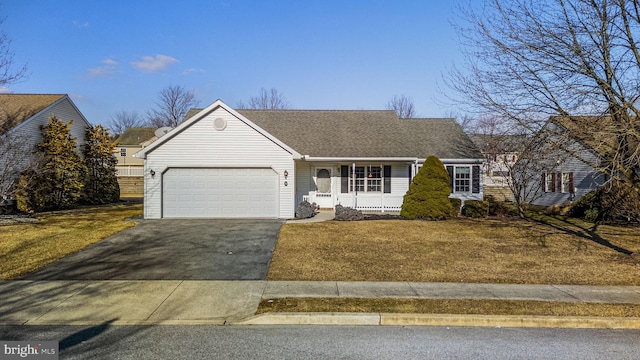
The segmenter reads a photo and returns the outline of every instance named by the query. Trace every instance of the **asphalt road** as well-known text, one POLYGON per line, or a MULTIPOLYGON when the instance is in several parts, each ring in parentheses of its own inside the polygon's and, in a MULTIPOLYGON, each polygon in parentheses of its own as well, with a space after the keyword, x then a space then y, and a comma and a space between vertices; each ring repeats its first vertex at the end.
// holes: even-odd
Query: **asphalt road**
POLYGON ((0 326, 0 340, 16 341, 35 340, 60 340, 60 359, 242 359, 582 359, 637 359, 640 346, 640 330, 608 330, 434 327, 266 326, 112 326, 105 325, 89 327, 66 326, 58 327, 22 326, 0 326))
POLYGON ((265 279, 280 228, 284 222, 280 220, 212 219, 205 220, 187 219, 164 219, 162 220, 144 220, 135 227, 128 229, 84 249, 42 269, 22 277, 26 280, 223 280, 261 280, 265 279))

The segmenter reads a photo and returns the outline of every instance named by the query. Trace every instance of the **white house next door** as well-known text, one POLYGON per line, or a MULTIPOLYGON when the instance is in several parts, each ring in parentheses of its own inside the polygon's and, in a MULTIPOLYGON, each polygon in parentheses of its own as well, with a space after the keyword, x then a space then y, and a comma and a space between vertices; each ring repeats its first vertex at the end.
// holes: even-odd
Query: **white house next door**
POLYGON ((315 168, 314 181, 316 185, 316 192, 315 201, 317 205, 321 208, 333 208, 334 204, 332 187, 332 168, 315 168))

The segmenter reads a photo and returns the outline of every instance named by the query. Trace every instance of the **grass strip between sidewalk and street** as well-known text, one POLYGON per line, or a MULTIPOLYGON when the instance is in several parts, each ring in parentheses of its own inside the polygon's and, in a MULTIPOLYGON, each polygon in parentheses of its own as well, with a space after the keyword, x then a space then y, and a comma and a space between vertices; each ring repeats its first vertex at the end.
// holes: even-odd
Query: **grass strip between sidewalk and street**
POLYGON ((135 226, 135 222, 125 220, 142 214, 142 204, 132 205, 111 205, 43 213, 37 215, 37 222, 29 223, 21 223, 0 226, 1 237, 0 246, 0 280, 12 280, 56 261, 123 230, 135 226))
POLYGON ((572 302, 556 302, 511 300, 440 299, 356 298, 281 298, 277 299, 262 300, 256 314, 279 312, 343 312, 366 313, 404 313, 437 314, 499 315, 571 316, 624 317, 640 317, 640 304, 615 304, 572 302))

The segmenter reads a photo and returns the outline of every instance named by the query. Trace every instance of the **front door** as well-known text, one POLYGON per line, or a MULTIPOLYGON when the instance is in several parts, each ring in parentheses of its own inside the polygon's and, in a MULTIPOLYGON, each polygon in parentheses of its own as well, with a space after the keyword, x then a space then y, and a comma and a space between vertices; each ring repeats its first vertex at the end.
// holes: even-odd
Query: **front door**
POLYGON ((317 205, 321 208, 333 208, 334 206, 332 191, 332 168, 316 168, 315 176, 316 192, 315 201, 317 205))

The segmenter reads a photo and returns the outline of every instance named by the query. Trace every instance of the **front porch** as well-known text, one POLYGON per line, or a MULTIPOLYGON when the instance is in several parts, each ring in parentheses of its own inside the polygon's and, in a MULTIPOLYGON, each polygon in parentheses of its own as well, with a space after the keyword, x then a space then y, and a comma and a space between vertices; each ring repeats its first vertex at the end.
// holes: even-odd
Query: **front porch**
POLYGON ((322 204, 320 209, 332 209, 338 204, 346 207, 350 207, 365 212, 392 212, 399 213, 401 209, 403 201, 403 195, 387 194, 339 194, 335 195, 329 194, 317 194, 313 193, 308 195, 303 196, 303 200, 311 203, 322 204), (335 196, 335 201, 332 200, 335 196), (330 204, 332 206, 326 206, 330 204))

